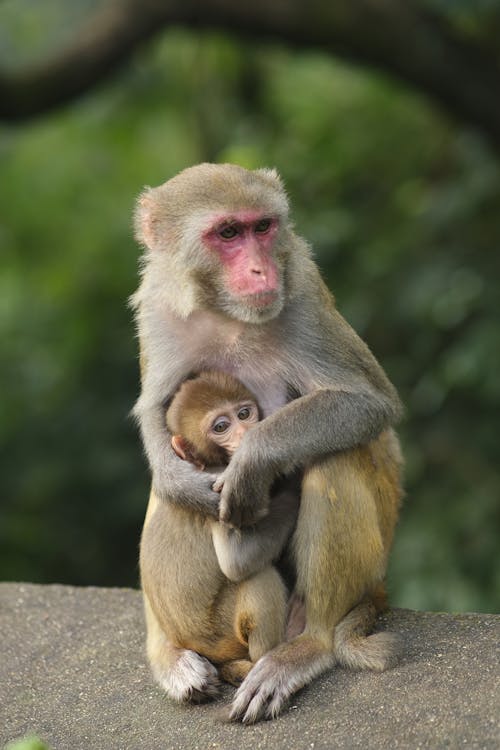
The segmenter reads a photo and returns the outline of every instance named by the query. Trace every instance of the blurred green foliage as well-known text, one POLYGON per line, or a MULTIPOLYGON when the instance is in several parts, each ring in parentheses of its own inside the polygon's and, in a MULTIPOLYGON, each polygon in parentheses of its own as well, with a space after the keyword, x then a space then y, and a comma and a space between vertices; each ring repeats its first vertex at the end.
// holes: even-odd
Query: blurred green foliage
POLYGON ((38 737, 34 736, 29 736, 20 740, 12 742, 5 746, 5 750, 50 750, 49 746, 42 742, 38 737))
MULTIPOLYGON (((389 573, 394 605, 447 610, 496 610, 500 580, 496 551, 500 518, 499 431, 500 397, 499 244, 500 168, 486 144, 475 134, 458 128, 421 98, 364 69, 354 69, 320 55, 290 52, 284 48, 237 43, 224 36, 175 32, 164 34, 118 75, 68 109, 33 123, 0 129, 0 324, 2 343, 0 440, 1 444, 0 579, 136 586, 138 541, 148 493, 148 474, 137 433, 128 415, 138 393, 137 349, 127 298, 137 285, 137 248, 132 237, 131 216, 135 197, 143 184, 158 184, 189 164, 205 160, 233 161, 249 167, 274 164, 282 172, 294 206, 297 227, 313 244, 317 258, 345 316, 370 345, 401 392, 408 409, 401 433, 407 461, 406 498, 389 573)), ((34 56, 69 33, 62 23, 36 23, 57 18, 58 1, 45 2, 43 12, 24 0, 20 17, 12 0, 2 5, 0 17, 9 22, 0 34, 0 59, 21 59, 20 48, 34 56)), ((76 3, 65 13, 72 22, 90 3, 76 3)))

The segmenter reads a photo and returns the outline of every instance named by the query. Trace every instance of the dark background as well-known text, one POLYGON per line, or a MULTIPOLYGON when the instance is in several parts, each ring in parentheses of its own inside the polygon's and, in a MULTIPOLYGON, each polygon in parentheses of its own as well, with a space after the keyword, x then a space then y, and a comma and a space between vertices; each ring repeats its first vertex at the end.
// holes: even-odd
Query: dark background
POLYGON ((143 184, 158 185, 186 166, 204 160, 236 162, 248 167, 277 166, 289 189, 298 231, 309 239, 341 311, 372 348, 402 395, 408 413, 400 429, 406 460, 406 499, 391 562, 389 582, 394 605, 433 609, 495 611, 498 607, 500 350, 499 295, 500 252, 500 126, 494 111, 499 94, 500 5, 496 2, 463 3, 427 2, 408 4, 416 18, 400 29, 397 5, 381 4, 395 23, 377 26, 362 14, 371 3, 350 3, 361 14, 346 25, 327 11, 330 4, 312 3, 309 14, 326 15, 316 37, 307 37, 306 20, 291 34, 292 0, 275 6, 284 19, 276 31, 258 3, 247 12, 256 17, 241 30, 232 18, 244 4, 210 18, 212 2, 204 3, 204 18, 158 18, 121 57, 85 79, 85 54, 80 52, 81 70, 71 67, 71 48, 87 24, 87 50, 105 26, 92 18, 102 3, 8 0, 0 5, 0 243, 1 414, 0 579, 82 584, 138 585, 137 547, 148 494, 148 474, 136 429, 128 415, 138 393, 137 345, 127 299, 137 286, 137 247, 132 237, 131 212, 143 184), (384 61, 377 49, 379 27, 387 32, 384 61), (434 33, 445 46, 439 52, 434 33))

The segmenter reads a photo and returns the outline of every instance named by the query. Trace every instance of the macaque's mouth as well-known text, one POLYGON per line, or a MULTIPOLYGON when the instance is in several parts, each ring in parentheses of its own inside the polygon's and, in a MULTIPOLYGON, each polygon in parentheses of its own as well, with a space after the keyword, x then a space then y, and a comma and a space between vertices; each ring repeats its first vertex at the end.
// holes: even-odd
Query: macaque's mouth
POLYGON ((245 295, 244 300, 247 305, 258 308, 267 307, 275 303, 279 297, 279 290, 269 290, 247 295, 245 295))

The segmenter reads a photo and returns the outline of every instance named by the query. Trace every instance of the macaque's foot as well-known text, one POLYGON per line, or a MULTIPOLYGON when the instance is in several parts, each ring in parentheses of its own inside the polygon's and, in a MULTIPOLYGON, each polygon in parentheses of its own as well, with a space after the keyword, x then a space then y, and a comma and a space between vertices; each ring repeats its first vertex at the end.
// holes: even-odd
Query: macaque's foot
POLYGON ((182 650, 179 655, 174 665, 166 670, 155 671, 155 676, 158 682, 171 698, 179 702, 203 703, 212 700, 218 696, 220 691, 220 683, 217 670, 209 660, 190 650, 182 650))
POLYGON ((220 677, 225 681, 236 687, 240 685, 253 667, 253 663, 249 660, 241 659, 224 663, 219 669, 220 677))
POLYGON ((263 719, 271 719, 279 715, 289 700, 291 696, 327 669, 333 666, 334 660, 333 654, 325 645, 313 638, 302 635, 293 641, 282 644, 262 657, 254 666, 237 691, 229 709, 229 720, 250 724, 263 719))
POLYGON ((271 654, 266 654, 256 664, 238 689, 230 706, 229 717, 230 721, 240 721, 245 724, 252 724, 260 720, 274 718, 282 711, 290 696, 294 693, 296 688, 291 680, 285 665, 276 663, 271 654))

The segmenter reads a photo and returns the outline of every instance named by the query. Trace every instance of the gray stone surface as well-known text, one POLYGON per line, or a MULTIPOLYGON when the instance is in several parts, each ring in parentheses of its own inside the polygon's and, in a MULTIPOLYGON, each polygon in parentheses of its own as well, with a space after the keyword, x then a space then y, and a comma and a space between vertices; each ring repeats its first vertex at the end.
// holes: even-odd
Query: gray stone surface
MULTIPOLYGON (((140 593, 129 590, 0 583, 0 744, 35 732, 56 750, 165 750, 184 748, 195 750, 234 748, 238 750, 356 748, 500 748, 498 647, 500 631, 500 615, 453 615, 394 610, 380 624, 403 633, 407 646, 404 662, 385 674, 355 673, 337 669, 325 675, 297 695, 281 718, 249 727, 222 724, 217 716, 220 703, 197 707, 174 706, 151 681, 144 655, 144 631, 140 593)), ((229 700, 232 689, 226 689, 222 702, 229 700)))

